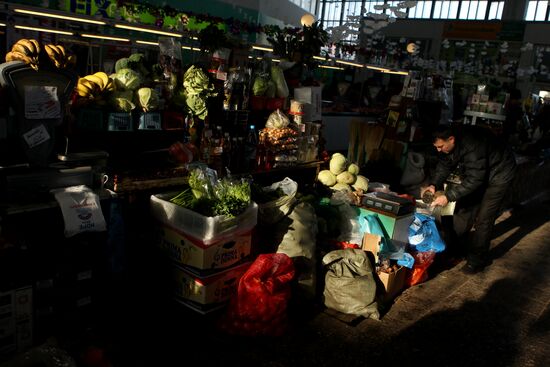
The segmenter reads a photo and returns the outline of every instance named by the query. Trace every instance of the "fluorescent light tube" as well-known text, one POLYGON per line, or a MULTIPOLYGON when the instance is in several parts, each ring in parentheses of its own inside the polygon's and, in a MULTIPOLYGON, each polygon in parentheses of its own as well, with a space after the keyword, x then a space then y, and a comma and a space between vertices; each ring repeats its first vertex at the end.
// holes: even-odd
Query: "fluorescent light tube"
POLYGON ((168 36, 176 37, 180 37, 183 35, 176 33, 168 32, 154 29, 141 27, 131 26, 120 24, 113 25, 117 28, 121 28, 122 29, 139 31, 144 32, 151 33, 168 36))
POLYGON ((139 40, 134 41, 139 44, 152 45, 157 46, 160 44, 157 42, 145 41, 139 40))
POLYGON ((344 70, 344 68, 335 66, 325 65, 321 65, 318 67, 323 68, 331 69, 340 70, 344 70))
POLYGON ((334 60, 338 63, 352 66, 359 67, 363 67, 363 64, 360 64, 346 61, 342 60, 334 60))
POLYGON ((253 45, 252 48, 252 49, 265 51, 269 52, 273 52, 273 48, 269 48, 269 47, 253 45))
POLYGON ((107 23, 103 21, 89 19, 63 15, 54 13, 46 12, 41 12, 23 9, 19 8, 14 8, 14 12, 30 15, 40 16, 44 17, 60 19, 80 22, 101 25, 106 25, 107 23))
POLYGON ((397 71, 387 70, 389 71, 384 71, 384 73, 394 74, 401 75, 408 75, 408 72, 402 71, 397 71))
POLYGON ((116 41, 126 42, 130 42, 130 39, 123 38, 113 37, 102 35, 83 34, 81 34, 82 37, 91 38, 102 39, 116 41))
POLYGON ((389 69, 381 67, 374 66, 368 65, 366 65, 366 68, 379 71, 385 72, 390 71, 389 69))
POLYGON ((317 56, 313 56, 313 59, 325 61, 326 59, 325 57, 317 56))
POLYGON ((44 32, 60 34, 65 35, 72 35, 75 33, 71 32, 63 31, 52 29, 45 28, 33 27, 25 26, 15 25, 15 28, 20 29, 35 31, 40 32, 44 32))
POLYGON ((279 63, 282 61, 279 59, 272 59, 271 61, 274 62, 279 63))

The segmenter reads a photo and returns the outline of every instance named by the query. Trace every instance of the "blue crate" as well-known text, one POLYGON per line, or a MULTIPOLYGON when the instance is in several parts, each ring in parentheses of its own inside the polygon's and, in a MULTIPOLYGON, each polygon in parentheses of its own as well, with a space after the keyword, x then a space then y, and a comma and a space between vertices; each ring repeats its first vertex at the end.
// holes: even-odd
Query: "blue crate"
POLYGON ((152 113, 142 113, 139 115, 138 124, 138 130, 160 130, 162 129, 161 122, 161 117, 160 113, 154 112, 150 112, 152 113))
POLYGON ((121 113, 110 113, 108 117, 108 131, 133 131, 132 114, 123 112, 121 113))

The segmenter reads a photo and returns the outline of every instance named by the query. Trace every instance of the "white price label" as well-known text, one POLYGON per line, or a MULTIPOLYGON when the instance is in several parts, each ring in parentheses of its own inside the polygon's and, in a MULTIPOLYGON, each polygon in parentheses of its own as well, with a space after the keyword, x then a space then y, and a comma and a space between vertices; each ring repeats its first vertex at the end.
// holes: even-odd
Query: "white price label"
POLYGON ((25 86, 25 119, 53 119, 61 117, 61 108, 57 93, 57 87, 53 86, 25 86))
POLYGON ((42 124, 37 127, 30 130, 22 135, 29 148, 32 148, 49 140, 50 136, 47 131, 44 125, 42 124))

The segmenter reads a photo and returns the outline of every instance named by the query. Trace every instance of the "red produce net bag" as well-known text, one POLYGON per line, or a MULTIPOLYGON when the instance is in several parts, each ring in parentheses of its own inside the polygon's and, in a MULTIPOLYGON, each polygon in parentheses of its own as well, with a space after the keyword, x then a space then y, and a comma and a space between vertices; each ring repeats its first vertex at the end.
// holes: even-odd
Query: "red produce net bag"
POLYGON ((250 336, 264 335, 269 336, 278 336, 283 334, 287 325, 287 307, 291 294, 291 281, 294 277, 295 271, 292 259, 284 253, 260 254, 255 261, 240 279, 236 294, 232 297, 226 314, 222 319, 220 325, 221 329, 229 333, 250 336))

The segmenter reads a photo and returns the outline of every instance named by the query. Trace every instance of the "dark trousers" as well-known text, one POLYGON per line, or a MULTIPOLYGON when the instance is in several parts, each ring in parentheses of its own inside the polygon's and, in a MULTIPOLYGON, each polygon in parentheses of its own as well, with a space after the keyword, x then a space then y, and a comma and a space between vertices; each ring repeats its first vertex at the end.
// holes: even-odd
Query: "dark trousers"
POLYGON ((453 216, 453 226, 458 238, 464 239, 469 237, 467 245, 467 262, 474 266, 481 265, 487 261, 494 224, 503 203, 507 190, 510 185, 508 182, 504 184, 488 186, 484 192, 480 192, 470 197, 458 202, 456 210, 453 216), (473 233, 469 233, 472 227, 476 228, 473 233))

